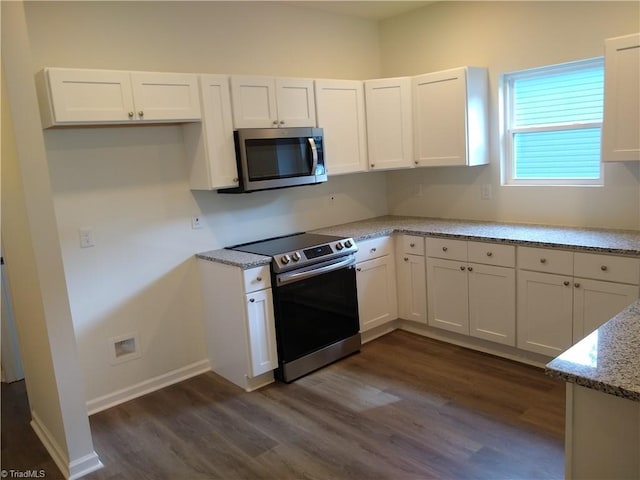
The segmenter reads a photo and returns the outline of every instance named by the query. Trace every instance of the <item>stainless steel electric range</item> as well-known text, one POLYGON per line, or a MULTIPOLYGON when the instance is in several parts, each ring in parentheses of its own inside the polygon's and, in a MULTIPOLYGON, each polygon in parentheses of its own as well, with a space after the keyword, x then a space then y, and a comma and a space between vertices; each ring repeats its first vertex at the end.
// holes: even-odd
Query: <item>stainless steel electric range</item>
POLYGON ((290 382, 319 368, 360 350, 361 342, 359 327, 355 264, 356 243, 352 238, 348 238, 307 233, 306 232, 228 247, 233 250, 258 254, 272 257, 271 267, 278 360, 278 368, 275 372, 276 378, 285 382, 290 382))

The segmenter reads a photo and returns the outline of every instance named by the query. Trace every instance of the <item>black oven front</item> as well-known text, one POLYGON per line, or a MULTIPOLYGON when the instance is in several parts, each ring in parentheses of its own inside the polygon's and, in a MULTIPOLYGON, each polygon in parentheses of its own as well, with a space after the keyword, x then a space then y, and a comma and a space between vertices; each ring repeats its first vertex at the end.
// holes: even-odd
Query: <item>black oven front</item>
POLYGON ((273 290, 279 366, 275 373, 279 380, 290 382, 312 371, 359 350, 361 345, 359 327, 355 264, 355 258, 352 254, 340 258, 322 262, 284 273, 274 275, 273 290))

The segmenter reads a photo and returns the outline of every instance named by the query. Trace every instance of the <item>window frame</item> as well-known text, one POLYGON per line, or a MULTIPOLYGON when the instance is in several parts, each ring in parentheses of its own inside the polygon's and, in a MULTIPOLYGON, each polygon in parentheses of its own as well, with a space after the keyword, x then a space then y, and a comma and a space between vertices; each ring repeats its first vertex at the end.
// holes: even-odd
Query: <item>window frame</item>
POLYGON ((509 186, 604 186, 604 170, 600 152, 600 176, 596 179, 565 178, 531 179, 514 178, 515 171, 513 144, 514 134, 519 133, 528 133, 597 128, 602 132, 602 120, 598 122, 579 122, 546 124, 537 126, 513 127, 514 119, 514 89, 513 85, 515 80, 571 71, 581 67, 600 66, 604 69, 604 57, 595 57, 587 59, 533 68, 502 74, 500 83, 501 87, 500 97, 501 101, 499 128, 502 136, 501 169, 502 185, 509 186))

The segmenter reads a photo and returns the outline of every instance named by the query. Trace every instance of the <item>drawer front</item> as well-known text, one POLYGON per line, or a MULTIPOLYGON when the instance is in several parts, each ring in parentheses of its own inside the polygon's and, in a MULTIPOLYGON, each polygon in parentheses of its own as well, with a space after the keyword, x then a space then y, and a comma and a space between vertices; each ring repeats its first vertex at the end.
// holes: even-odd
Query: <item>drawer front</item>
POLYGON ((573 275, 573 253, 565 251, 539 248, 525 247, 518 247, 517 256, 518 268, 528 270, 565 275, 573 275))
POLYGON ((575 253, 574 262, 574 276, 637 285, 640 283, 640 259, 587 253, 575 253))
POLYGON ((382 237, 371 239, 356 241, 358 249, 356 253, 356 262, 358 263, 390 254, 393 250, 393 238, 389 236, 385 237, 382 237))
POLYGON ((419 236, 407 235, 402 235, 399 239, 402 243, 402 249, 403 253, 417 255, 424 255, 425 251, 425 241, 424 237, 419 236))
POLYGON ((426 240, 427 255, 430 257, 442 258, 447 259, 463 261, 467 261, 467 241, 439 238, 428 237, 426 240))
POLYGON ((469 262, 515 268, 515 246, 481 242, 476 242, 470 241, 468 244, 468 258, 469 262))
POLYGON ((248 293, 268 288, 271 286, 270 269, 269 265, 264 265, 266 266, 257 267, 245 270, 243 272, 244 285, 245 293, 248 293))

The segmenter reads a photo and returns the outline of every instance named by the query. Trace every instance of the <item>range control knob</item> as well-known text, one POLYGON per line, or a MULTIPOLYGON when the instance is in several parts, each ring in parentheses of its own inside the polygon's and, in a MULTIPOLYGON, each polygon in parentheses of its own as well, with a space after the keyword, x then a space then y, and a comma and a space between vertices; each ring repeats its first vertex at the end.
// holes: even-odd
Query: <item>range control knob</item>
POLYGON ((335 246, 338 251, 342 250, 344 247, 342 243, 343 242, 337 242, 335 246))
POLYGON ((344 244, 345 247, 347 248, 351 248, 353 246, 353 242, 350 240, 346 240, 344 244))
POLYGON ((289 255, 283 255, 280 260, 281 260, 281 263, 286 265, 287 264, 290 262, 290 258, 289 255))
POLYGON ((294 262, 298 262, 301 258, 300 254, 298 252, 294 252, 291 256, 291 257, 294 262))

